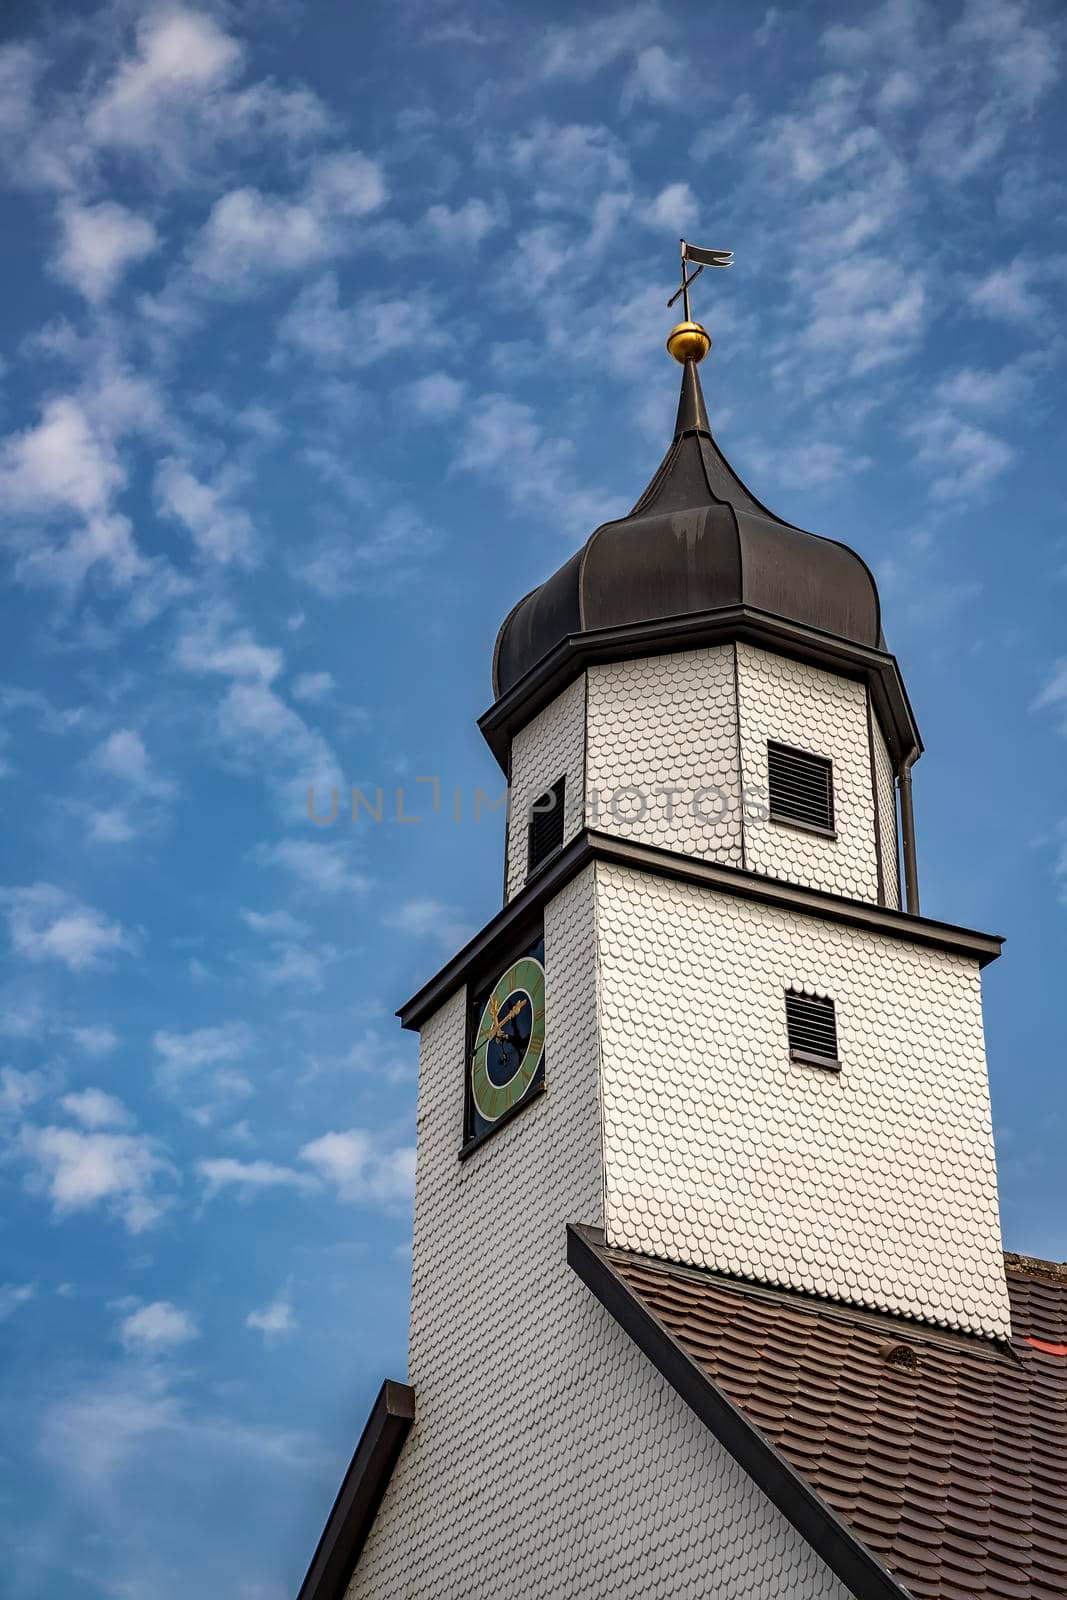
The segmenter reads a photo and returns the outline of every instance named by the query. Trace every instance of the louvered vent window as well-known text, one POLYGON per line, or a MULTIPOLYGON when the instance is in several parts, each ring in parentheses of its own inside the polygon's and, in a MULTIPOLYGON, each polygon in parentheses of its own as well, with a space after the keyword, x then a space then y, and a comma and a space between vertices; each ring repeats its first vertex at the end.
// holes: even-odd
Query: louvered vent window
POLYGON ((561 778, 534 801, 530 809, 530 818, 528 834, 528 873, 533 873, 542 864, 562 845, 564 828, 565 776, 561 778))
POLYGON ((839 1067, 834 1001, 830 998, 804 993, 794 990, 787 990, 785 995, 789 1049, 792 1058, 814 1064, 831 1067, 839 1067))
POLYGON ((831 833, 834 829, 832 765, 829 759, 770 741, 768 748, 769 813, 771 820, 787 822, 817 831, 831 833))

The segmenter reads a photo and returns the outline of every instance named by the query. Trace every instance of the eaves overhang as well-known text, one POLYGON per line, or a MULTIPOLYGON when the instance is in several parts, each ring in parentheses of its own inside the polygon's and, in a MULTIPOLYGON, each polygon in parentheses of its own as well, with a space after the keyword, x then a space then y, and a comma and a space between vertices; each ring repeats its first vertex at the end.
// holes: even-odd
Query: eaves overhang
POLYGON ((908 1593, 799 1472, 795 1470, 706 1373, 612 1267, 600 1231, 572 1223, 567 1229, 567 1255, 569 1265, 696 1415, 857 1600, 909 1600, 908 1593))
POLYGON ((384 1381, 330 1513, 296 1600, 342 1600, 415 1415, 415 1391, 409 1385, 391 1380, 384 1381))
POLYGON ((940 949, 971 959, 982 968, 999 956, 1004 938, 871 903, 852 899, 587 829, 555 855, 499 913, 396 1012, 404 1028, 417 1029, 467 981, 490 975, 496 955, 534 925, 548 902, 587 865, 599 861, 676 880, 808 916, 825 919, 891 938, 940 949))
POLYGON ((891 653, 836 636, 743 604, 706 611, 569 634, 515 683, 479 718, 479 727, 501 769, 507 774, 510 746, 517 733, 587 667, 597 664, 696 649, 739 640, 867 682, 896 768, 913 763, 922 753, 923 745, 896 659, 891 653))

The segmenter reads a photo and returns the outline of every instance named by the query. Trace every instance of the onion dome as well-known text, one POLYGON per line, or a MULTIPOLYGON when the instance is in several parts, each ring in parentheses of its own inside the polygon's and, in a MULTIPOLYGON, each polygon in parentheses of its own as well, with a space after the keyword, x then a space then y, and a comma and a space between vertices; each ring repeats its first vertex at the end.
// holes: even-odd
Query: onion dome
POLYGON ((599 526, 579 551, 512 610, 499 632, 494 657, 494 691, 500 698, 567 638, 606 629, 708 613, 740 606, 811 628, 853 645, 883 650, 879 599, 873 575, 860 557, 845 544, 803 531, 777 517, 754 497, 724 458, 712 435, 696 365, 706 349, 699 324, 684 323, 674 330, 667 346, 684 365, 674 438, 659 468, 628 516, 599 526))

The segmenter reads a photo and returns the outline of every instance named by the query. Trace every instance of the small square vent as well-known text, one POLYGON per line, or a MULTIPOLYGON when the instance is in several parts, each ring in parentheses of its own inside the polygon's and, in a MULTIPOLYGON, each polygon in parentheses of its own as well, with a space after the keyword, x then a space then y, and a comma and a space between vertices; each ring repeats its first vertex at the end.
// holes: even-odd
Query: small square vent
POLYGON ((768 742, 768 761, 769 813, 771 820, 785 822, 829 834, 834 831, 832 764, 829 759, 777 743, 768 742))
POLYGON ((565 777, 561 777, 531 804, 528 833, 528 874, 532 874, 562 845, 564 831, 565 777))
POLYGON ((792 1058, 813 1064, 835 1068, 839 1067, 835 1009, 833 999, 787 989, 785 996, 789 1050, 792 1058))

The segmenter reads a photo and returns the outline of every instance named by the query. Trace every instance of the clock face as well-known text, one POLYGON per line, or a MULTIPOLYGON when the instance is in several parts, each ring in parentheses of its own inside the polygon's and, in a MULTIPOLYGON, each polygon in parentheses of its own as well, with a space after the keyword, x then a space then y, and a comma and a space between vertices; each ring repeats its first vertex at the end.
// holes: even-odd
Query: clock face
POLYGON ((530 952, 511 963, 488 991, 476 1000, 469 1071, 469 1137, 484 1133, 521 1104, 544 1081, 545 979, 542 940, 530 952))

